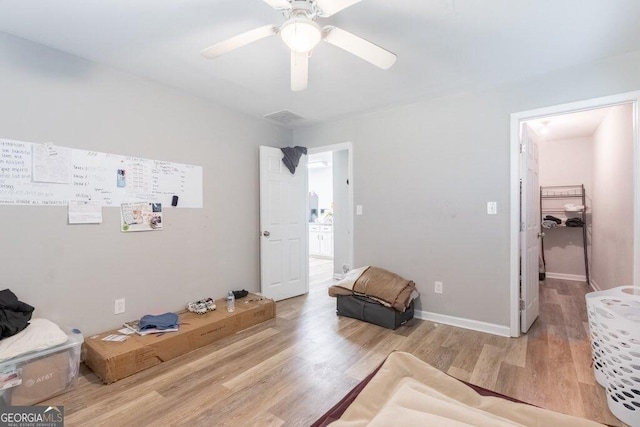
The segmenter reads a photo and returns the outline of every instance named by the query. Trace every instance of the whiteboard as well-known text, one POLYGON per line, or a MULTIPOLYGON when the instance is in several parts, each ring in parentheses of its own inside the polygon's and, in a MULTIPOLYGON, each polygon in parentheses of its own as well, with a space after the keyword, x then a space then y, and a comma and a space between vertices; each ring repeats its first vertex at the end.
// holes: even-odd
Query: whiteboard
MULTIPOLYGON (((74 149, 65 149, 71 151, 70 177, 67 182, 34 182, 34 151, 38 152, 35 163, 36 173, 40 166, 45 164, 39 153, 43 145, 33 143, 10 140, 0 138, 0 205, 15 205, 66 206, 69 202, 82 200, 101 201, 102 206, 114 206, 119 207, 121 203, 146 202, 160 203, 170 207, 173 196, 178 196, 178 208, 203 208, 203 200, 202 167, 135 157, 74 149)), ((51 176, 51 171, 47 171, 46 176, 51 176)))

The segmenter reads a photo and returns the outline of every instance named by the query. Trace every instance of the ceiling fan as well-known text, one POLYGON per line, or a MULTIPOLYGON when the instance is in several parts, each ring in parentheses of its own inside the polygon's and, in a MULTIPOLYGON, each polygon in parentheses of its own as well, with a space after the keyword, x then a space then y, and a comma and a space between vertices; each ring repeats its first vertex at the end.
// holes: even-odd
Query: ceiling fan
POLYGON ((262 0, 274 9, 282 11, 286 21, 280 26, 268 25, 243 33, 218 43, 201 51, 202 55, 210 59, 216 58, 225 53, 272 35, 280 34, 282 39, 291 50, 291 88, 294 92, 306 89, 308 85, 308 59, 314 47, 322 40, 353 54, 370 63, 382 69, 389 69, 396 62, 396 55, 370 42, 342 29, 329 25, 321 28, 315 21, 318 17, 326 18, 362 0, 262 0))

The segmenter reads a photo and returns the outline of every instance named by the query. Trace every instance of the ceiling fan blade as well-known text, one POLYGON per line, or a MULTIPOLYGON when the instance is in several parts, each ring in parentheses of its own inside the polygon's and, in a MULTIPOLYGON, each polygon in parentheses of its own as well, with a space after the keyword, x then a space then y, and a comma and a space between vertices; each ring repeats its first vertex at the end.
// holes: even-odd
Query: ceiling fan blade
POLYGON ((342 29, 332 26, 328 26, 323 29, 324 35, 324 40, 331 44, 351 53, 372 64, 382 69, 388 69, 394 64, 397 58, 396 55, 383 48, 342 29))
POLYGON ((287 10, 291 8, 291 3, 287 0, 262 0, 266 3, 273 8, 277 10, 287 10))
POLYGON ((292 50, 291 53, 291 91, 301 91, 307 89, 308 85, 308 66, 309 52, 296 52, 292 50))
POLYGON ((267 37, 276 34, 278 28, 271 25, 267 25, 238 35, 218 43, 201 51, 202 55, 209 59, 213 59, 223 54, 238 48, 267 37))
POLYGON ((362 0, 317 0, 316 4, 320 10, 318 16, 323 17, 328 17, 352 5, 360 2, 362 0))

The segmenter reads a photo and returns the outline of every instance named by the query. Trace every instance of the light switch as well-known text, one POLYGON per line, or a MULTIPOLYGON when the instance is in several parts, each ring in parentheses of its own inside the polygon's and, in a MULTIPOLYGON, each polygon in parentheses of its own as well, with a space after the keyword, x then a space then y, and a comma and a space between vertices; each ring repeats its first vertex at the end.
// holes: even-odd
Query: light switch
POLYGON ((363 209, 362 205, 357 205, 356 208, 356 215, 363 215, 363 209))
POLYGON ((487 202, 487 214, 492 215, 496 215, 497 213, 497 202, 487 202))

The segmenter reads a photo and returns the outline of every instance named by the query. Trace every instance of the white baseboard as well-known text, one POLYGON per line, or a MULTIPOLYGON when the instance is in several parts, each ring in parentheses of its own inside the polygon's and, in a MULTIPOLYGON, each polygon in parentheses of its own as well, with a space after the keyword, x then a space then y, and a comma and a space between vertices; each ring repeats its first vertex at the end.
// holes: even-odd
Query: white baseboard
POLYGON ((586 276, 584 275, 577 275, 560 273, 546 272, 545 274, 546 278, 558 279, 572 281, 579 281, 586 282, 586 276))
POLYGON ((416 310, 413 317, 420 319, 462 328, 478 331, 500 336, 511 337, 509 326, 498 325, 474 320, 435 313, 424 311, 420 311, 416 310))
POLYGON ((602 290, 598 284, 592 279, 590 279, 590 285, 594 291, 600 291, 602 290))

